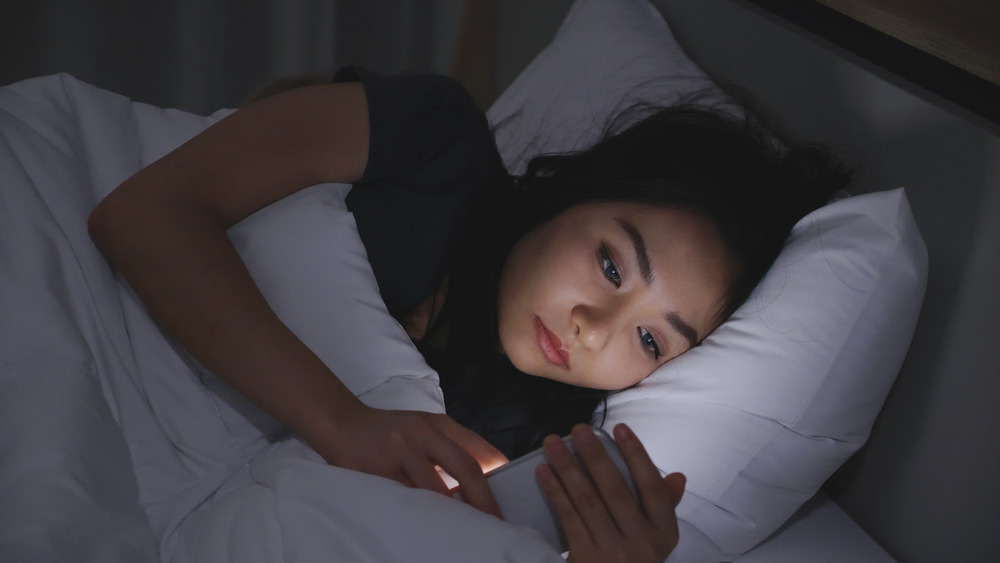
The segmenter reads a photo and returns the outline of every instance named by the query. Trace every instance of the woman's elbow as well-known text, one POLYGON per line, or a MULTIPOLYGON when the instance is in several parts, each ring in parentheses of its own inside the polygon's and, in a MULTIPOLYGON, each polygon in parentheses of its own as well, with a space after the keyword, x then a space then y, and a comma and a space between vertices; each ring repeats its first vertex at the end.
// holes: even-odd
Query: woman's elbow
POLYGON ((142 214, 142 210, 137 208, 136 203, 119 189, 116 189, 99 202, 90 212, 87 221, 88 234, 97 247, 107 255, 113 253, 117 241, 121 241, 131 237, 138 237, 139 233, 129 232, 142 222, 137 220, 142 214))
POLYGON ((103 249, 110 234, 113 229, 115 211, 112 206, 107 203, 109 198, 105 198, 96 205, 91 211, 87 220, 87 225, 88 233, 91 239, 99 248, 103 249))

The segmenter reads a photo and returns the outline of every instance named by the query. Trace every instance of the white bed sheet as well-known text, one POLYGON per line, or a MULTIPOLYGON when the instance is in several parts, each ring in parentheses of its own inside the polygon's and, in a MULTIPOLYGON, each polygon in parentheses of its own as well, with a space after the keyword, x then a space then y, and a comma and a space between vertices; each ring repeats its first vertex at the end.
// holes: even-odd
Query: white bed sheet
POLYGON ((894 559, 832 500, 824 493, 820 492, 809 501, 773 535, 753 549, 734 561, 741 563, 794 563, 813 562, 836 563, 895 563, 894 559))

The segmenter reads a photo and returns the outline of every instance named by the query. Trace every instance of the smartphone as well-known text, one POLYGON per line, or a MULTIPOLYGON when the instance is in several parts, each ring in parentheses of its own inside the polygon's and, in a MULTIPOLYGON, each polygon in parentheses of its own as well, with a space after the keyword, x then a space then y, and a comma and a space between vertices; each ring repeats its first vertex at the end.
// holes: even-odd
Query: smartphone
MULTIPOLYGON (((491 471, 486 475, 488 484, 499 505, 505 520, 516 525, 528 526, 540 532, 546 540, 561 552, 565 552, 568 548, 557 516, 547 497, 535 479, 535 468, 546 461, 543 449, 538 449, 491 471)), ((634 496, 638 498, 634 484, 622 455, 613 439, 603 430, 595 427, 594 432, 613 462, 622 474, 634 496)), ((575 452, 571 438, 568 436, 563 438, 570 450, 575 452)))

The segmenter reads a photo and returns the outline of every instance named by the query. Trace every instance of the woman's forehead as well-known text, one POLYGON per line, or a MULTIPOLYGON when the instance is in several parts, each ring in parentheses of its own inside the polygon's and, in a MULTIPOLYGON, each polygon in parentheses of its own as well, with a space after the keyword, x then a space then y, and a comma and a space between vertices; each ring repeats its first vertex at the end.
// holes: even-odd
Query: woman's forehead
POLYGON ((703 251, 714 251, 722 241, 716 225, 702 214, 688 208, 676 205, 660 205, 630 202, 609 201, 582 203, 569 210, 591 223, 614 223, 631 238, 641 235, 645 239, 660 241, 679 238, 678 242, 703 251))

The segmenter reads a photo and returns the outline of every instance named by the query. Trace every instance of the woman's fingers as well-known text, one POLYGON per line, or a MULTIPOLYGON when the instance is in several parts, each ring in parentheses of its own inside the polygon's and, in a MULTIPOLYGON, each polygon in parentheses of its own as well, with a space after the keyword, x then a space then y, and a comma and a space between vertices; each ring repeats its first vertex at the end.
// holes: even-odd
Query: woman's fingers
POLYGON ((664 480, 668 488, 675 507, 679 504, 683 496, 686 486, 686 476, 680 473, 673 473, 666 476, 664 480))
POLYGON ((422 456, 412 455, 403 462, 402 470, 405 477, 409 482, 409 486, 426 489, 443 494, 448 494, 448 488, 441 477, 433 466, 429 465, 426 458, 422 456))
POLYGON ((455 422, 449 418, 444 418, 449 424, 444 425, 443 431, 446 435, 460 446, 478 462, 483 473, 488 472, 510 461, 501 451, 473 431, 455 422))
POLYGON ((544 463, 536 467, 535 474, 537 481, 552 505, 561 524, 563 532, 568 544, 577 549, 589 549, 594 543, 587 526, 581 518, 559 479, 554 473, 552 467, 544 463))
MULTIPOLYGON (((575 510, 595 542, 606 543, 614 541, 619 534, 618 525, 610 514, 605 500, 575 456, 561 439, 551 435, 544 441, 543 445, 549 466, 553 469, 575 510)), ((594 445, 588 444, 588 449, 594 445)), ((596 448, 602 448, 598 443, 596 448)))
POLYGON ((484 440, 473 433, 471 438, 463 432, 464 428, 445 415, 406 411, 390 411, 364 407, 354 418, 356 425, 346 441, 338 442, 332 450, 336 454, 326 458, 333 464, 394 479, 406 485, 448 494, 448 489, 438 471, 438 467, 455 479, 463 490, 463 498, 472 506, 490 514, 501 517, 499 507, 488 486, 480 464, 466 449, 474 440, 479 440, 478 449, 487 452, 494 449, 484 440), (460 435, 461 443, 450 437, 460 435))
POLYGON ((676 473, 663 478, 649 457, 644 447, 632 431, 625 424, 619 424, 614 429, 614 435, 639 494, 643 510, 649 520, 656 529, 672 538, 675 543, 678 532, 675 509, 681 498, 686 481, 683 475, 676 473))
POLYGON ((595 434, 591 426, 579 425, 572 430, 571 436, 576 450, 615 523, 626 535, 643 525, 644 515, 640 509, 633 494, 621 472, 595 434))
MULTIPOLYGON (((439 466, 459 483, 463 499, 472 506, 492 515, 503 518, 500 509, 487 483, 481 463, 468 451, 472 449, 485 459, 492 453, 492 459, 506 459, 502 454, 482 438, 454 422, 449 418, 442 416, 433 419, 439 432, 440 439, 431 444, 427 452, 432 463, 429 467, 432 469, 435 464, 439 466)), ((435 471, 435 477, 440 480, 435 471)))
POLYGON ((547 437, 543 446, 549 463, 536 469, 536 478, 551 502, 561 523, 570 548, 570 560, 575 562, 594 561, 663 561, 675 547, 678 539, 678 529, 674 510, 684 492, 685 478, 679 473, 663 478, 634 434, 624 424, 615 429, 615 436, 638 491, 638 500, 633 494, 624 477, 591 428, 579 424, 571 433, 576 455, 556 436, 547 437))

